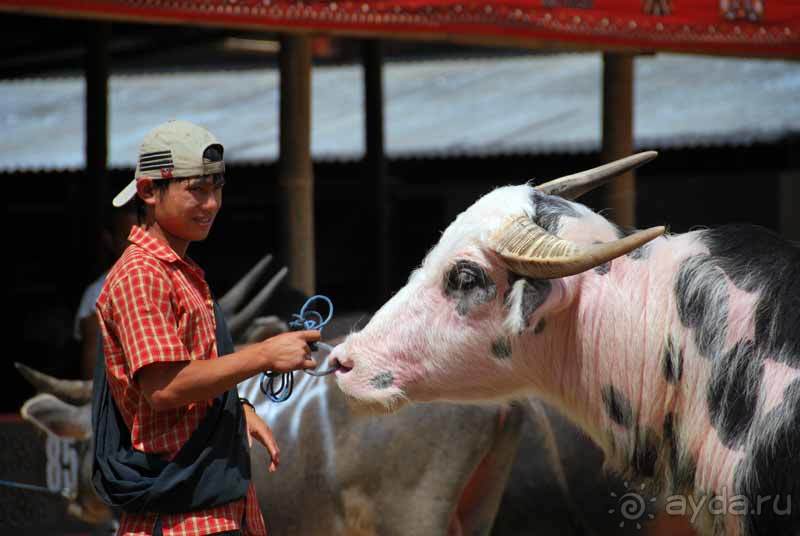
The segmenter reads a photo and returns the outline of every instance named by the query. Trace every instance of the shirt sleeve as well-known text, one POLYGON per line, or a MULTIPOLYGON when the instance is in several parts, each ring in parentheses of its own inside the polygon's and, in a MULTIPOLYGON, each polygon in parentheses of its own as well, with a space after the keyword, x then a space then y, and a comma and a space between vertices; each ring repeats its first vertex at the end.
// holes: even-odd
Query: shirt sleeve
POLYGON ((171 284, 166 277, 147 271, 136 271, 119 280, 111 294, 118 339, 122 348, 131 378, 144 366, 158 362, 177 362, 191 360, 190 353, 179 336, 178 331, 178 322, 170 300, 171 284))

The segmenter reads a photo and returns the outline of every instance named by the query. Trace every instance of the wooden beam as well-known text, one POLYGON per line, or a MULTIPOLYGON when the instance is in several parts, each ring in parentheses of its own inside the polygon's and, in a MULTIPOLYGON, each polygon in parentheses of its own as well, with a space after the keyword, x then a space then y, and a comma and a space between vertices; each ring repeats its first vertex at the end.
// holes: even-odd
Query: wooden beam
MULTIPOLYGON (((602 159, 604 163, 633 154, 633 128, 634 106, 633 96, 634 88, 634 56, 628 54, 612 53, 603 53, 602 148, 602 159)), ((605 189, 606 198, 605 206, 612 209, 610 216, 613 221, 624 227, 634 227, 636 222, 635 206, 636 202, 635 173, 631 171, 617 178, 605 189)))
POLYGON ((110 204, 107 181, 108 127, 108 82, 110 66, 108 47, 111 30, 111 23, 103 22, 87 23, 87 46, 85 60, 85 77, 86 83, 85 100, 85 155, 87 180, 84 198, 84 237, 92 237, 89 241, 84 240, 89 249, 84 257, 88 263, 86 273, 97 272, 104 267, 97 265, 102 257, 100 240, 104 214, 108 209, 105 204, 110 204))
POLYGON ((290 285, 308 295, 315 294, 314 184, 311 153, 311 38, 287 35, 281 38, 281 46, 279 55, 280 77, 280 126, 279 187, 281 194, 283 252, 289 268, 288 280, 290 285))
POLYGON ((377 40, 364 40, 362 44, 362 58, 364 74, 365 116, 365 187, 372 192, 372 200, 373 204, 372 217, 374 227, 373 238, 376 248, 376 267, 373 284, 376 305, 383 303, 389 298, 390 286, 390 265, 389 230, 390 202, 388 189, 384 140, 383 55, 381 42, 377 40))

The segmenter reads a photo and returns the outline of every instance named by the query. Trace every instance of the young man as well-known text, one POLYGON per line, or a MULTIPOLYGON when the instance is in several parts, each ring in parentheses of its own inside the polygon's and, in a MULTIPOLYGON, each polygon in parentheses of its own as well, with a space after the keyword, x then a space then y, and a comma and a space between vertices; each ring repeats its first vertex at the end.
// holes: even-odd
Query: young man
MULTIPOLYGON (((247 496, 221 504, 219 499, 199 503, 215 505, 198 509, 194 504, 164 504, 193 501, 223 480, 202 472, 215 464, 186 460, 188 445, 206 459, 209 452, 225 451, 226 445, 214 444, 197 451, 197 438, 216 437, 212 432, 221 426, 206 422, 211 417, 223 419, 242 412, 237 396, 235 411, 230 411, 230 393, 240 381, 264 371, 284 372, 315 367, 307 342, 319 340, 319 331, 305 331, 282 334, 220 358, 218 354, 218 328, 211 294, 200 267, 185 255, 190 242, 206 239, 221 205, 224 180, 223 147, 207 130, 185 121, 171 121, 154 128, 142 141, 134 180, 112 202, 119 207, 133 200, 140 206, 140 226, 133 227, 129 237, 131 244, 110 271, 96 306, 103 342, 107 389, 123 422, 118 435, 131 435, 120 463, 142 455, 143 465, 110 472, 126 498, 144 486, 164 489, 158 477, 170 473, 166 486, 180 487, 182 481, 198 482, 197 488, 159 495, 159 501, 140 502, 156 511, 129 509, 121 514, 119 535, 152 535, 267 534, 253 487, 249 482, 249 460, 238 481, 247 496), (228 401, 221 411, 215 397, 228 401), (160 464, 174 460, 173 468, 160 464)), ((247 435, 264 444, 272 458, 270 471, 276 470, 280 453, 266 424, 255 413, 251 406, 244 405, 247 435)), ((95 461, 95 485, 98 489, 97 466, 105 464, 107 429, 95 430, 97 446, 104 448, 95 461)), ((98 428, 114 428, 114 420, 94 419, 98 428)), ((239 441, 236 437, 216 438, 216 443, 239 441)), ((227 491, 211 489, 212 500, 227 491)))

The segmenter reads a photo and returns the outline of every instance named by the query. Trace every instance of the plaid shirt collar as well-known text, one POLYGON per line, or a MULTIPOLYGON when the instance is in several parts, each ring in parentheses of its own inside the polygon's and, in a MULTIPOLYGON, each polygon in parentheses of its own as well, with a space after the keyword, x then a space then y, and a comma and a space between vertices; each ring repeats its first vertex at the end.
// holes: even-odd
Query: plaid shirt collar
POLYGON ((166 243, 154 237, 146 232, 139 225, 134 225, 128 237, 129 242, 138 246, 156 258, 167 263, 180 263, 184 265, 194 272, 202 279, 204 279, 204 271, 193 260, 188 257, 182 258, 166 243))

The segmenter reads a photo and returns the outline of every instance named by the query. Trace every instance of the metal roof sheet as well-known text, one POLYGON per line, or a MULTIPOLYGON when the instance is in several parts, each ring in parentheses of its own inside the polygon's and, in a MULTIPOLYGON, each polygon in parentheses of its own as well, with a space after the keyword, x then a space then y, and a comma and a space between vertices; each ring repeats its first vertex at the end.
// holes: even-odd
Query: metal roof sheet
MULTIPOLYGON (((385 67, 386 145, 389 157, 474 155, 590 151, 600 146, 602 61, 600 54, 564 54, 460 60, 389 63, 385 67)), ((800 64, 793 62, 686 56, 666 54, 636 58, 634 133, 637 146, 657 148, 773 142, 800 131, 800 64)), ((146 75, 115 75, 110 78, 109 159, 110 167, 133 167, 139 141, 150 128, 170 118, 188 119, 207 126, 225 145, 228 162, 261 162, 278 158, 278 74, 274 69, 146 75)), ((0 140, 0 171, 83 168, 84 81, 81 77, 0 81, 0 121, 7 135, 0 140)), ((363 84, 361 66, 316 67, 313 71, 312 154, 316 160, 361 158, 364 150, 363 84)))

